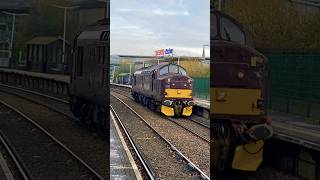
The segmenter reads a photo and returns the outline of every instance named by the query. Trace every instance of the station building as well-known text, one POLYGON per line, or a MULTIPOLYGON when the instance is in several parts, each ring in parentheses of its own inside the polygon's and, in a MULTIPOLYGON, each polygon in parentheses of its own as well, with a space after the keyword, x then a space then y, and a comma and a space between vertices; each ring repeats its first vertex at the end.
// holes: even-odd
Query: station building
POLYGON ((66 41, 65 47, 66 49, 65 60, 62 60, 62 56, 63 40, 61 37, 47 36, 38 36, 26 42, 27 48, 27 70, 45 73, 60 73, 62 74, 70 71, 71 61, 70 52, 71 46, 70 48, 70 43, 66 41))

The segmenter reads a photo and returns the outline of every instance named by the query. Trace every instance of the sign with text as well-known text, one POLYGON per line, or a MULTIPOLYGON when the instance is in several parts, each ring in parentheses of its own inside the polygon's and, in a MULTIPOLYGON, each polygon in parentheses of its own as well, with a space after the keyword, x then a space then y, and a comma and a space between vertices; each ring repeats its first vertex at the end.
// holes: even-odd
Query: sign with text
POLYGON ((157 50, 155 51, 155 55, 156 57, 160 57, 169 56, 173 54, 173 49, 169 48, 165 49, 163 49, 157 50))

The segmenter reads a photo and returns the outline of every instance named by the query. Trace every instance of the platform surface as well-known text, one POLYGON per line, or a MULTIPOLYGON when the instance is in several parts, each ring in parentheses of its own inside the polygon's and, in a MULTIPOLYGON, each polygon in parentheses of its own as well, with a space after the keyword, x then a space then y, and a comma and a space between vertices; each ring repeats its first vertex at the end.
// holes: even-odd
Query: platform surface
POLYGON ((110 179, 119 180, 138 180, 142 179, 138 169, 132 157, 128 148, 125 143, 119 127, 115 122, 115 121, 111 114, 110 121, 110 179))
POLYGON ((312 124, 305 122, 302 118, 290 116, 282 115, 271 115, 272 119, 273 119, 272 124, 273 127, 275 131, 274 133, 274 137, 279 139, 300 145, 317 151, 320 151, 320 125, 312 124))

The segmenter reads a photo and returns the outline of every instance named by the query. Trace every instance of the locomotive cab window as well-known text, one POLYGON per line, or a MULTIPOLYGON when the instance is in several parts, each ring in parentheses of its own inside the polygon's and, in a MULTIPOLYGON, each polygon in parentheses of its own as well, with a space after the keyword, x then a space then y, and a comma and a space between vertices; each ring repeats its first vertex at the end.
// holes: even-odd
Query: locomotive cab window
POLYGON ((178 74, 178 66, 174 65, 169 65, 169 72, 171 73, 178 74))
POLYGON ((241 30, 242 29, 230 20, 224 17, 222 17, 221 20, 221 27, 220 31, 222 39, 230 41, 237 42, 241 44, 245 44, 245 33, 241 30))
POLYGON ((171 74, 176 74, 187 75, 186 71, 181 67, 173 64, 169 64, 171 65, 167 65, 161 68, 160 71, 160 76, 163 75, 170 73, 171 74))
POLYGON ((185 70, 183 68, 179 67, 179 74, 184 75, 186 76, 187 74, 185 70))
POLYGON ((212 32, 211 37, 215 38, 217 35, 218 31, 217 28, 218 30, 217 25, 218 25, 217 18, 215 14, 211 14, 210 21, 211 19, 210 25, 211 23, 211 34, 212 32))
POLYGON ((169 72, 168 66, 165 66, 161 68, 160 71, 160 76, 163 75, 170 73, 169 72))

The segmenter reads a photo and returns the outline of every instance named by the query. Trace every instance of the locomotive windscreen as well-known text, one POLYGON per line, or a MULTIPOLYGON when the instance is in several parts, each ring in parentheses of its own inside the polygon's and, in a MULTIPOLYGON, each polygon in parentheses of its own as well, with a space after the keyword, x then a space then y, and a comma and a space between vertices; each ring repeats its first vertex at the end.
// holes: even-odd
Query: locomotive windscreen
POLYGON ((225 15, 220 12, 216 11, 213 11, 215 12, 211 14, 211 36, 213 39, 230 41, 239 43, 245 45, 247 45, 247 39, 246 34, 241 25, 236 22, 235 20, 230 17, 225 15))

